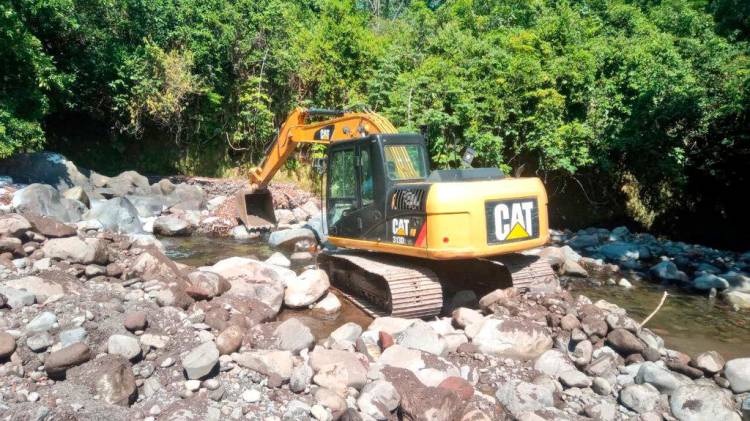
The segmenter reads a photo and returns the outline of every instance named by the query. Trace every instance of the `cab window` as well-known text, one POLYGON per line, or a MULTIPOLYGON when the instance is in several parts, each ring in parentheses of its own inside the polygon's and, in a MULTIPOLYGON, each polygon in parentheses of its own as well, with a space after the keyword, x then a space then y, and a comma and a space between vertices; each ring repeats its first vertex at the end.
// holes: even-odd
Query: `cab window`
POLYGON ((369 148, 362 148, 361 152, 361 177, 362 183, 361 187, 362 191, 362 206, 366 206, 373 203, 374 199, 374 186, 372 168, 372 163, 369 148))
POLYGON ((427 172, 425 167, 424 150, 421 145, 413 144, 403 144, 401 145, 386 145, 384 148, 385 161, 388 177, 392 180, 421 179, 426 178, 427 172))

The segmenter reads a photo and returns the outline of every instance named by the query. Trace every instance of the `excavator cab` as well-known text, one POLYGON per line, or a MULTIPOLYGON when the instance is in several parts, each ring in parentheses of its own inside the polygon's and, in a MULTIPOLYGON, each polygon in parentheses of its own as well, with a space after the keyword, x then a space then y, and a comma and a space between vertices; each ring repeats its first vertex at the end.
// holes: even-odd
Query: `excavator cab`
POLYGON ((412 134, 377 134, 361 138, 336 143, 330 146, 328 153, 326 200, 325 206, 327 227, 329 235, 348 238, 382 241, 386 236, 386 200, 394 186, 425 181, 429 175, 427 155, 424 139, 420 135, 412 134))

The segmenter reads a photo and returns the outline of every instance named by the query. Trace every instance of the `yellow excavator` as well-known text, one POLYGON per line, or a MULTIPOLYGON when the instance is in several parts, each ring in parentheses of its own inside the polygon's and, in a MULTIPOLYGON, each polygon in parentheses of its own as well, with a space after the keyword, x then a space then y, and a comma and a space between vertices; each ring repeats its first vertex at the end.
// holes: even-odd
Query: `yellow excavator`
POLYGON ((464 289, 491 290, 512 285, 533 290, 559 288, 557 278, 545 259, 518 253, 546 244, 549 238, 546 190, 539 178, 516 178, 506 176, 497 168, 467 168, 429 171, 429 160, 424 136, 400 133, 387 119, 377 113, 305 108, 296 108, 281 127, 262 164, 249 172, 252 188, 237 195, 239 218, 250 228, 276 224, 268 183, 300 144, 326 144, 325 182, 322 217, 323 230, 336 250, 321 252, 318 261, 336 287, 355 303, 373 316, 426 317, 439 314, 444 307, 444 298, 464 289))

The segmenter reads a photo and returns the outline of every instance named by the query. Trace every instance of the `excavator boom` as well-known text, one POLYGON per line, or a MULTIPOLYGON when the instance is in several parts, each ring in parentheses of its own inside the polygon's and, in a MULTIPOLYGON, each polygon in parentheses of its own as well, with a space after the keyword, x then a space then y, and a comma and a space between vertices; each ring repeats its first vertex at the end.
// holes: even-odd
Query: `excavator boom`
POLYGON ((299 144, 330 144, 334 142, 364 137, 370 134, 390 134, 397 133, 396 128, 385 118, 374 112, 352 112, 348 111, 297 107, 287 118, 280 128, 278 135, 267 152, 264 160, 260 166, 252 169, 248 175, 252 184, 251 189, 240 191, 237 195, 239 217, 248 228, 265 228, 275 225, 275 220, 272 199, 267 187, 273 177, 292 155, 299 144), (311 121, 311 119, 325 117, 323 120, 311 121))

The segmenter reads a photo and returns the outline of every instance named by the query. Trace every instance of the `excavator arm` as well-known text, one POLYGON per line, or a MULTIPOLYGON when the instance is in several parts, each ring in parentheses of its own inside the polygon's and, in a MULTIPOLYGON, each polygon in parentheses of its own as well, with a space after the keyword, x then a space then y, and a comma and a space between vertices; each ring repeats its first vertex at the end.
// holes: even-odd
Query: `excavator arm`
POLYGON ((275 222, 272 199, 267 187, 273 177, 294 152, 299 144, 328 144, 339 141, 363 137, 371 134, 390 133, 397 133, 396 128, 385 118, 374 112, 357 112, 297 107, 287 118, 279 130, 278 136, 268 150, 261 165, 252 169, 249 174, 252 187, 237 194, 237 201, 239 217, 248 228, 272 226, 275 222), (309 121, 317 117, 329 117, 323 120, 309 121))

